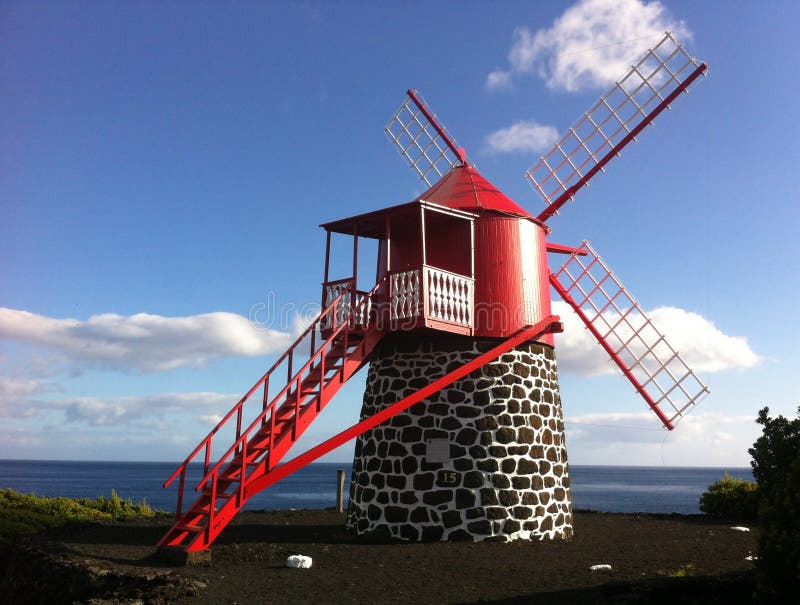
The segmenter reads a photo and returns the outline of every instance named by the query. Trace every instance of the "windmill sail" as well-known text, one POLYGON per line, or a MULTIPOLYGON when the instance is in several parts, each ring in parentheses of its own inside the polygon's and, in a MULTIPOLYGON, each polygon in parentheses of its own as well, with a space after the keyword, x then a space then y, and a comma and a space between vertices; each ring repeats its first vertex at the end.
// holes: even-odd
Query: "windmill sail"
POLYGON ((683 414, 706 395, 709 391, 668 342, 644 311, 588 243, 584 241, 582 245, 550 279, 552 285, 573 309, 666 427, 671 430, 683 414))
POLYGON ((707 66, 689 55, 684 48, 669 32, 663 39, 626 73, 622 79, 570 128, 548 153, 526 172, 526 177, 548 206, 538 217, 542 221, 547 220, 600 170, 648 125, 701 75, 707 73, 707 66))
POLYGON ((406 99, 387 124, 384 130, 387 136, 410 165, 425 183, 430 186, 455 166, 465 163, 466 159, 463 151, 430 111, 416 91, 409 90, 406 99))

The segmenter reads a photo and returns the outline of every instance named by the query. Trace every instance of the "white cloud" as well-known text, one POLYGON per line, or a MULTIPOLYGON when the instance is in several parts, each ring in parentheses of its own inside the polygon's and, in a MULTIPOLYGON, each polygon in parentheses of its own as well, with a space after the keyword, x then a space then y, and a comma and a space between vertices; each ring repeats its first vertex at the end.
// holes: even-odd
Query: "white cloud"
POLYGON ((285 332, 256 328, 244 317, 232 313, 218 312, 182 317, 167 317, 143 313, 127 316, 112 314, 95 315, 84 321, 48 317, 21 310, 0 308, 0 338, 14 340, 45 349, 49 353, 78 365, 107 367, 127 371, 151 372, 168 370, 184 366, 197 367, 202 366, 212 359, 231 355, 250 356, 263 355, 284 350, 293 340, 292 335, 285 332))
POLYGON ((553 90, 576 91, 592 88, 606 88, 627 71, 632 63, 654 44, 666 30, 671 30, 677 38, 685 41, 691 37, 691 33, 684 22, 674 19, 659 1, 648 2, 640 0, 581 0, 569 8, 547 29, 542 29, 532 33, 526 26, 515 29, 508 57, 510 69, 506 71, 497 70, 487 76, 487 86, 491 91, 510 87, 512 76, 536 74, 553 90), (499 86, 497 73, 509 74, 503 87, 499 86))
POLYGON ((200 416, 205 419, 216 417, 218 422, 221 417, 213 412, 227 412, 239 399, 238 395, 210 392, 196 392, 192 393, 169 393, 140 396, 94 397, 83 397, 67 398, 45 404, 49 408, 63 410, 68 421, 97 426, 127 425, 140 421, 151 423, 159 421, 171 414, 178 414, 186 412, 211 412, 213 413, 200 416))
POLYGON ((50 388, 39 381, 33 380, 9 379, 0 379, 0 417, 29 417, 35 415, 36 411, 36 407, 30 404, 31 398, 44 392, 50 388))
POLYGON ((197 416, 198 421, 205 425, 213 426, 216 425, 223 419, 223 415, 219 414, 208 414, 206 415, 197 416))
POLYGON ((510 126, 493 132, 486 137, 486 144, 490 152, 496 153, 513 152, 526 152, 541 153, 550 147, 558 138, 558 133, 555 127, 546 125, 541 125, 533 120, 517 122, 510 126))
POLYGON ((486 85, 489 90, 505 90, 510 88, 512 84, 512 75, 510 71, 500 70, 491 71, 487 76, 487 80, 486 85))
MULTIPOLYGON (((654 324, 691 369, 696 372, 715 372, 732 369, 755 367, 761 359, 751 349, 746 338, 726 335, 710 321, 695 313, 672 307, 659 307, 648 313, 654 324)), ((585 376, 615 373, 615 366, 578 317, 564 301, 553 301, 553 313, 559 315, 565 326, 564 333, 556 335, 557 357, 560 371, 576 373, 585 376)), ((609 319, 609 324, 616 323, 609 319)))
POLYGON ((750 458, 747 452, 761 432, 755 421, 756 411, 751 416, 728 416, 718 413, 692 413, 684 417, 673 431, 665 431, 653 414, 646 412, 632 414, 606 413, 589 414, 565 417, 566 433, 571 462, 577 464, 635 464, 645 466, 749 466, 750 458))
POLYGON ((12 400, 17 398, 28 397, 34 394, 41 392, 43 388, 40 382, 33 380, 5 379, 0 379, 0 401, 12 400))
POLYGON ((109 426, 137 421, 156 422, 171 414, 186 412, 206 412, 198 417, 203 423, 217 422, 221 419, 220 412, 227 412, 239 399, 240 395, 211 392, 171 393, 136 396, 93 397, 70 397, 59 399, 47 399, 35 396, 54 389, 49 385, 44 385, 35 381, 0 380, 0 417, 32 417, 45 410, 63 411, 67 420, 71 422, 79 422, 94 426, 109 426))

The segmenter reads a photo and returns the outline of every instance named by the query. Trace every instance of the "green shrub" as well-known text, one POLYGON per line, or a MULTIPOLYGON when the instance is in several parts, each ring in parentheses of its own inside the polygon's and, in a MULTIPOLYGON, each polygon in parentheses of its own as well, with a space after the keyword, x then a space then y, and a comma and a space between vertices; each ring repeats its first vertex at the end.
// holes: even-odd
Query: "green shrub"
POLYGON ((755 520, 758 512, 758 486, 755 482, 732 477, 726 472, 721 480, 715 482, 709 486, 708 490, 701 495, 700 502, 700 510, 711 517, 740 520, 755 520))
POLYGON ((101 495, 95 500, 88 498, 75 499, 63 497, 48 497, 31 494, 23 494, 10 489, 0 489, 0 542, 6 542, 18 535, 35 533, 70 523, 90 522, 149 518, 162 513, 152 509, 144 500, 138 504, 129 499, 121 499, 113 489, 108 499, 101 495))
POLYGON ((760 534, 757 567, 757 596, 761 602, 783 603, 800 591, 800 405, 797 418, 791 421, 781 416, 770 418, 768 407, 760 410, 757 422, 763 426, 763 432, 749 451, 752 457, 753 473, 758 483, 760 496, 759 509, 760 534))

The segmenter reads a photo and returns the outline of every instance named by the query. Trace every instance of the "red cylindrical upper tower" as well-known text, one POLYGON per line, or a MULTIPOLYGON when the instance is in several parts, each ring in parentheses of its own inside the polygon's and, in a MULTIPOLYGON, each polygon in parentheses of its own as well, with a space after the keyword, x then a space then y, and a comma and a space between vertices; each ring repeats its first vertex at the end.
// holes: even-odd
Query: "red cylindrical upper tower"
MULTIPOLYGON (((533 324, 550 315, 550 298, 545 238, 546 230, 542 224, 488 181, 473 167, 467 164, 453 168, 447 175, 417 199, 474 214, 474 273, 475 283, 473 335, 484 337, 506 337, 524 326, 533 324)), ((427 243, 430 250, 453 249, 453 240, 445 235, 432 234, 427 243)), ((543 342, 553 345, 552 334, 542 337, 543 342)))

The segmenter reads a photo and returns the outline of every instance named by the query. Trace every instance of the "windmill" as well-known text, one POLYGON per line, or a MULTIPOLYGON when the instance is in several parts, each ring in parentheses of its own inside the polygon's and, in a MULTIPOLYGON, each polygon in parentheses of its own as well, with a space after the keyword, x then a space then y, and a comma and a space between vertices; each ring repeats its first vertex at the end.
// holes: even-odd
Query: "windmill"
POLYGON ((551 314, 550 287, 564 299, 668 430, 708 391, 587 241, 575 247, 548 242, 548 221, 707 69, 668 33, 525 174, 546 205, 535 217, 484 178, 414 90, 386 126, 387 135, 429 188, 411 202, 323 224, 327 237, 321 313, 299 338, 255 384, 164 483, 179 482, 177 521, 158 545, 187 552, 205 550, 251 496, 349 440, 356 438, 347 527, 357 534, 409 540, 497 540, 569 538, 572 534, 572 506, 553 334, 564 330, 559 318, 551 314), (360 422, 279 466, 287 452, 345 382, 367 363, 369 367, 360 422), (331 237, 352 238, 352 275, 331 280, 331 237), (359 290, 359 240, 377 240, 376 279, 369 289, 359 290), (184 511, 182 502, 190 462, 202 463, 199 497, 184 511), (550 271, 547 254, 567 258, 558 269, 550 271), (232 434, 221 450, 216 446, 227 429, 232 434))

